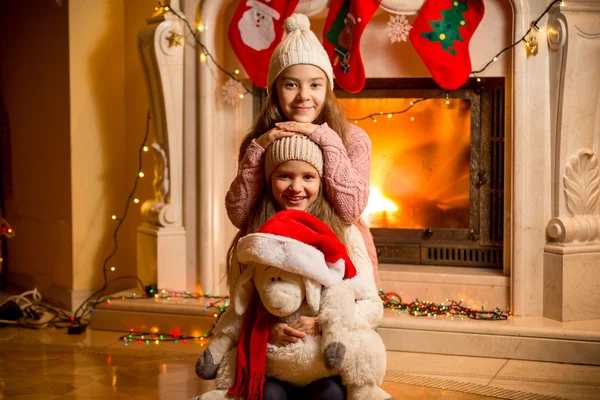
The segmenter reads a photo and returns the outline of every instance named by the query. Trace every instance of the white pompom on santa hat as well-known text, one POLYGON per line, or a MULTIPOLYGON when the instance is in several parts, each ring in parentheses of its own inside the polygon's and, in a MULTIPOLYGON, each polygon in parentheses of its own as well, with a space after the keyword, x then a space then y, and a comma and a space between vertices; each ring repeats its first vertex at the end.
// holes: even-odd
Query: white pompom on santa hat
POLYGON ((304 211, 298 210, 284 210, 276 214, 262 225, 256 233, 247 235, 239 240, 237 248, 237 254, 239 261, 246 264, 253 262, 271 266, 306 277, 315 281, 326 287, 330 287, 340 282, 344 279, 350 279, 356 276, 356 268, 348 256, 345 246, 340 241, 333 231, 318 218, 304 211))

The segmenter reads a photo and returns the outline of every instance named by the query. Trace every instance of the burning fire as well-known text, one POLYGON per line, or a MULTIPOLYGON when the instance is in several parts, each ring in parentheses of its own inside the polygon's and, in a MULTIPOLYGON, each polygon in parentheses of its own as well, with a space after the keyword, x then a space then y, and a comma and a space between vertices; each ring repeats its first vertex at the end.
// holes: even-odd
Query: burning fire
POLYGON ((387 220, 399 211, 399 207, 392 201, 384 196, 377 187, 371 187, 369 199, 366 207, 362 215, 369 226, 387 227, 389 221, 387 220))
MULTIPOLYGON (((412 108, 406 113, 379 118, 375 121, 369 119, 357 122, 368 134, 372 142, 371 171, 371 194, 363 217, 371 228, 422 229, 426 228, 449 229, 464 229, 469 227, 471 167, 470 158, 471 105, 468 99, 453 99, 447 102, 443 99, 432 99, 412 108)), ((375 114, 384 114, 382 110, 402 110, 409 107, 411 99, 405 98, 341 98, 348 116, 375 114)))

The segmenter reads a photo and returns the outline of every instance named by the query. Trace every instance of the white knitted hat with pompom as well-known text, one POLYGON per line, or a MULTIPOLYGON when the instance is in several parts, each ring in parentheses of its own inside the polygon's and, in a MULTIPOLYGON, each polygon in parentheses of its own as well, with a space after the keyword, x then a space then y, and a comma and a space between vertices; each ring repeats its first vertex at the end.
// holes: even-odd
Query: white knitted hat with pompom
POLYGON ((286 19, 284 24, 286 35, 275 49, 271 57, 268 74, 267 83, 267 90, 271 89, 273 84, 280 73, 288 67, 300 64, 307 64, 316 66, 324 71, 332 89, 333 87, 333 69, 327 53, 315 35, 310 29, 310 23, 307 17, 303 14, 295 13, 286 19))

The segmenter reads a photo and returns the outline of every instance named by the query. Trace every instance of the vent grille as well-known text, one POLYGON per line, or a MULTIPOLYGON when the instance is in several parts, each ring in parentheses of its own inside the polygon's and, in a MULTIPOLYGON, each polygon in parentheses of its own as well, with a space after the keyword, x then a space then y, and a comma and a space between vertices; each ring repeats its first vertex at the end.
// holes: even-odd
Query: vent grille
POLYGON ((499 267, 503 267, 503 253, 502 249, 494 248, 471 248, 451 247, 437 246, 435 247, 421 247, 421 263, 425 263, 435 265, 478 266, 499 267))

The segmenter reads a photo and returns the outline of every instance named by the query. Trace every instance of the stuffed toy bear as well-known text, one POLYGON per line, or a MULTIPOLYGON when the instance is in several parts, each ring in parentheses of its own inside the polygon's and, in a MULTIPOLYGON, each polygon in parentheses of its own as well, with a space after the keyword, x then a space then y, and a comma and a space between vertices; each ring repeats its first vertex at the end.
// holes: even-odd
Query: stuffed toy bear
POLYGON ((200 400, 262 398, 262 387, 266 375, 302 387, 324 377, 340 375, 349 400, 389 400, 394 398, 380 388, 386 368, 385 347, 380 337, 365 320, 357 300, 369 297, 369 302, 377 301, 376 311, 382 306, 373 283, 369 261, 360 232, 353 225, 348 228, 347 243, 357 244, 359 251, 348 251, 331 230, 319 219, 303 211, 289 210, 277 213, 256 232, 240 239, 237 246, 237 260, 247 265, 235 286, 231 305, 237 317, 230 315, 230 330, 225 334, 217 333, 197 362, 196 372, 203 379, 216 379, 216 390, 194 398, 200 400), (279 347, 267 343, 269 333, 275 321, 290 323, 302 315, 316 317, 322 335, 307 336, 299 342, 279 347), (358 263, 358 273, 350 254, 358 263))

